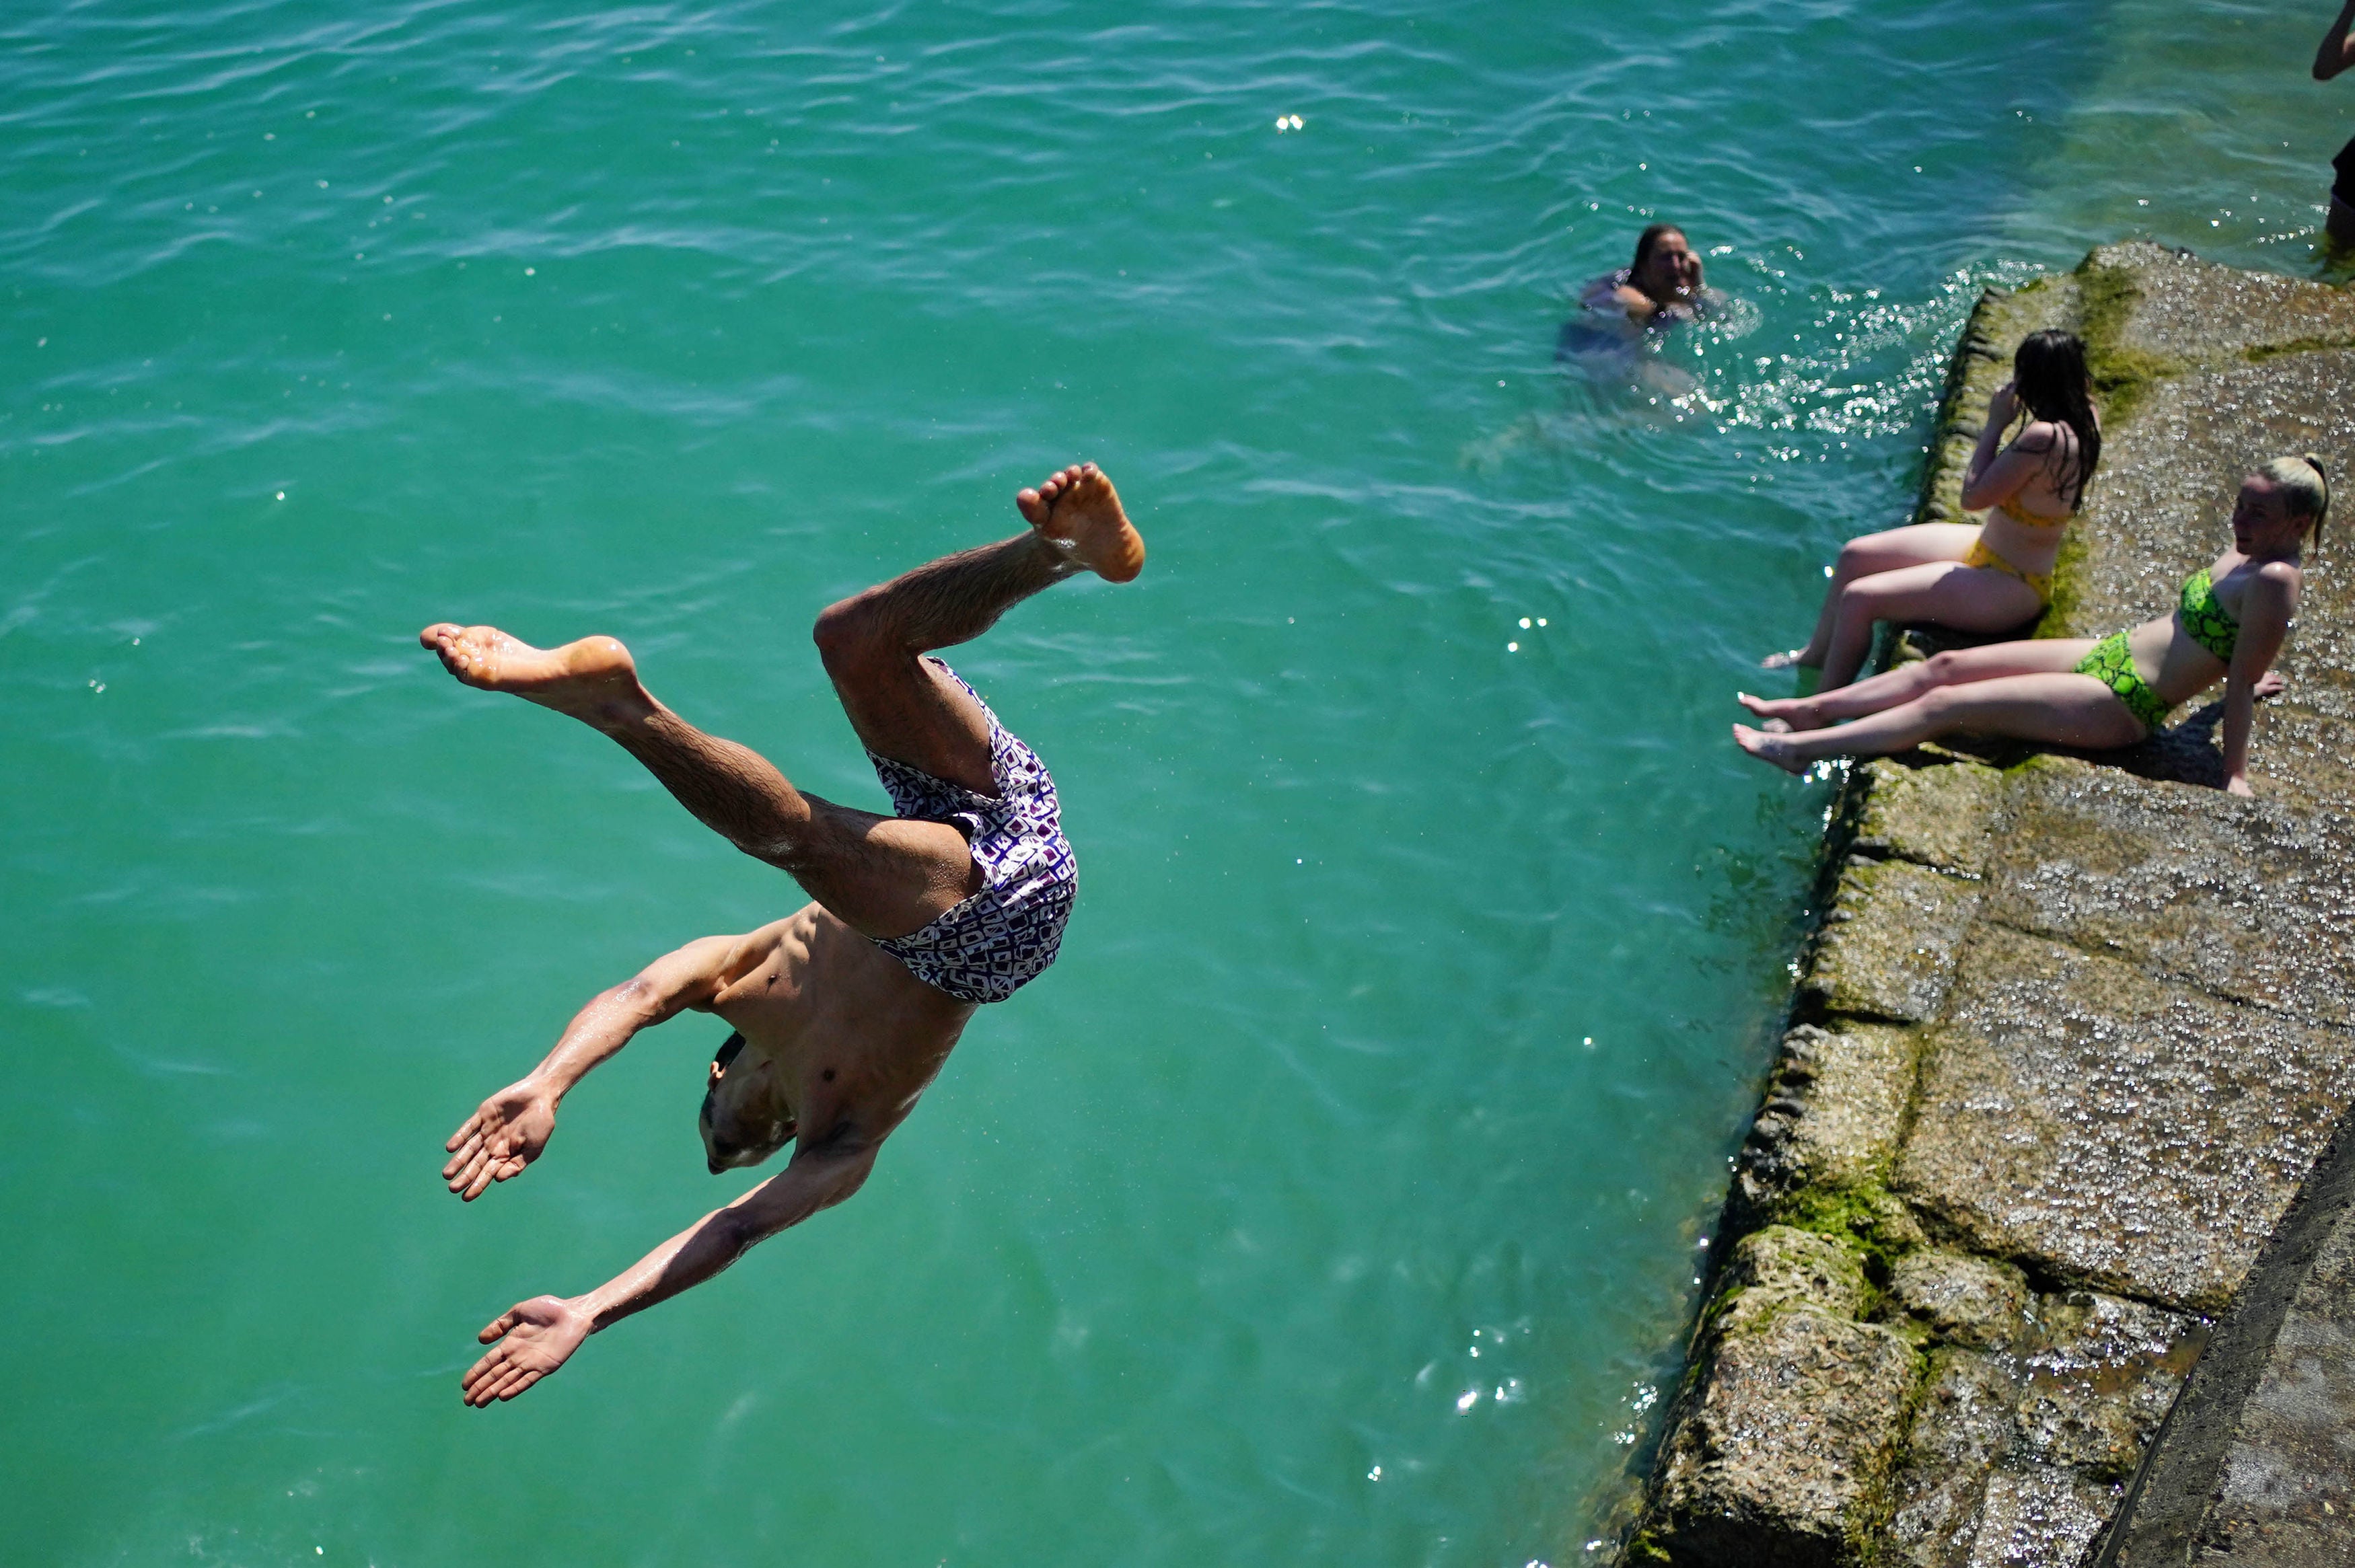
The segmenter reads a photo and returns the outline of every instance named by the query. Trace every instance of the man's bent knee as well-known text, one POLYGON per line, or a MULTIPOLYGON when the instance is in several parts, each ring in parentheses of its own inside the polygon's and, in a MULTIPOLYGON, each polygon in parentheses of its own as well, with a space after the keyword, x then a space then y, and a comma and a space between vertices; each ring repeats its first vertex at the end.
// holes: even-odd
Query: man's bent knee
POLYGON ((875 666, 879 660, 905 660, 910 654, 888 632, 871 603, 862 595, 831 604, 817 616, 812 633, 825 668, 837 678, 875 666))

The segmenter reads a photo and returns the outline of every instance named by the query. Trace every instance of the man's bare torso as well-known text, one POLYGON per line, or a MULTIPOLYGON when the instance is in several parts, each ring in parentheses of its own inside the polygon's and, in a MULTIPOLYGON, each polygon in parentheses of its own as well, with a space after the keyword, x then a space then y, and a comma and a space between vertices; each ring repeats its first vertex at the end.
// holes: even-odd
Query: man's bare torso
POLYGON ((788 1139, 821 1139, 843 1136, 878 1142, 900 1122, 941 1068, 975 1008, 916 980, 900 961, 815 903, 742 938, 726 966, 730 978, 705 1009, 729 1022, 744 1042, 730 1062, 714 1065, 701 1125, 712 1170, 761 1163, 788 1139))

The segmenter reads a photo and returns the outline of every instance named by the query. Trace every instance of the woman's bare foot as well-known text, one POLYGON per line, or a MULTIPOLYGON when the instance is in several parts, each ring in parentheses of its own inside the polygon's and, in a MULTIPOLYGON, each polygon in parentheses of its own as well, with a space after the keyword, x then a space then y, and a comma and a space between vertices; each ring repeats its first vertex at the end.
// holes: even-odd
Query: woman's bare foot
POLYGON ((1733 738, 1744 751, 1796 775, 1803 775, 1809 764, 1790 755, 1789 736, 1757 730, 1738 724, 1732 726, 1733 738))
POLYGON ((1759 668, 1771 671, 1795 667, 1817 668, 1821 664, 1821 657, 1810 657, 1807 649, 1792 649, 1770 653, 1760 660, 1759 668))
POLYGON ((1039 535, 1103 578, 1117 583, 1130 581, 1141 573, 1146 552, 1141 537, 1126 517, 1110 479, 1092 462, 1069 467, 1051 475, 1036 488, 1018 492, 1017 507, 1039 535))
POLYGON ((1807 699, 1763 699, 1745 693, 1736 692, 1736 700, 1763 722, 1761 727, 1771 733, 1789 733, 1823 727, 1823 721, 1814 714, 1807 699))
POLYGON ((652 704, 637 680, 633 659, 623 643, 610 637, 589 637, 549 651, 529 646, 493 627, 437 623, 420 633, 421 645, 435 652, 450 673, 463 683, 479 689, 510 694, 592 724, 607 719, 630 716, 652 704))

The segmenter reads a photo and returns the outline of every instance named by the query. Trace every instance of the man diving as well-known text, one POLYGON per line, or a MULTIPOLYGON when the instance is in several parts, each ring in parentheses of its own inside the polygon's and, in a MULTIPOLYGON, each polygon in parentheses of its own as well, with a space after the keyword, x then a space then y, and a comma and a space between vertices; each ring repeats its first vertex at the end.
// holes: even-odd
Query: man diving
POLYGON ((712 1277, 758 1243, 854 1194, 868 1177, 879 1149, 942 1067, 977 1004, 1003 1000, 1053 962, 1076 891, 1075 865, 1047 769, 932 652, 978 638, 1012 605, 1082 569, 1124 583, 1142 571, 1146 550, 1105 474, 1082 463, 1017 494, 1028 533, 932 562, 824 610, 814 636, 845 711, 898 810, 886 818, 804 794, 756 752, 695 729, 647 693, 622 643, 596 636, 549 651, 529 647, 492 628, 435 624, 420 636, 463 684, 519 696, 583 721, 620 743, 699 820, 745 853, 791 874, 814 902, 755 933, 696 940, 587 1003, 533 1073, 486 1098, 449 1140, 444 1179, 466 1202, 520 1172, 547 1147, 563 1096, 639 1032, 688 1009, 717 1013, 736 1030, 712 1063, 699 1123, 711 1171, 760 1164, 790 1141, 796 1147, 784 1171, 671 1238, 607 1284, 572 1299, 542 1295, 516 1304, 479 1333, 490 1349, 462 1378, 468 1404, 511 1399, 560 1367, 590 1334, 712 1277))

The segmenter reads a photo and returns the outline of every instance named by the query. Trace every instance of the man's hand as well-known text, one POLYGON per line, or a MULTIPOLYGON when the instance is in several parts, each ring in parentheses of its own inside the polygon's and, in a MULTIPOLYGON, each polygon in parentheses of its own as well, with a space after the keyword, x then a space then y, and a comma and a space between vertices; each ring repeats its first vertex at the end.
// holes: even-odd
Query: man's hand
POLYGON ((471 1367, 462 1379, 462 1396, 465 1404, 481 1409, 496 1400, 509 1400, 559 1369, 592 1330, 590 1317, 570 1301, 543 1295, 516 1305, 483 1329, 477 1338, 495 1346, 471 1367))
POLYGON ((544 1150, 554 1129, 556 1112, 555 1095, 529 1077, 488 1097, 444 1145, 452 1156, 442 1173, 451 1191, 470 1202, 492 1184, 516 1176, 544 1150))

